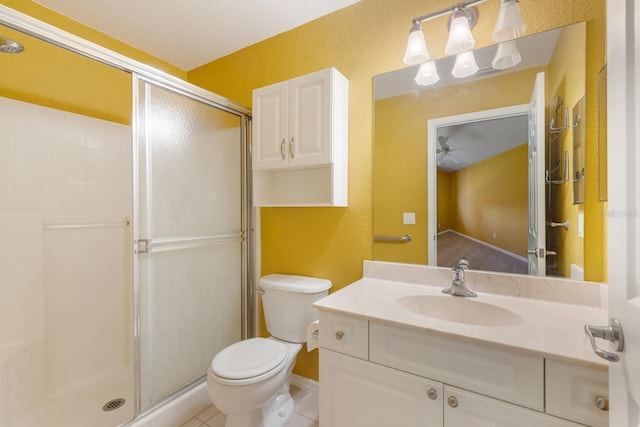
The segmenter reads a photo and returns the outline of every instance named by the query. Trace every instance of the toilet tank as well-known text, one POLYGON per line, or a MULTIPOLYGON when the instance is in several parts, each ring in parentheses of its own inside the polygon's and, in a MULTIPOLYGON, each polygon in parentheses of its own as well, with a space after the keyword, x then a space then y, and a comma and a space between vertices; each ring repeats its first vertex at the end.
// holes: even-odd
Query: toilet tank
POLYGON ((312 303, 327 295, 332 285, 330 280, 303 276, 279 274, 272 274, 262 277, 259 281, 259 291, 262 295, 262 301, 267 330, 274 337, 288 342, 301 343, 306 342, 306 330, 308 324, 318 319, 318 310, 312 307, 312 303))

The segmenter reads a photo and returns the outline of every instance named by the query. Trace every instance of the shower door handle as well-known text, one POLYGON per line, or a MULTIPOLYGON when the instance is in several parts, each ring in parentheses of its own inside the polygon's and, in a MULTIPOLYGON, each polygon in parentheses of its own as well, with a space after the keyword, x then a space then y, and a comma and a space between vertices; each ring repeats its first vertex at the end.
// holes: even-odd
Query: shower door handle
POLYGON ((149 240, 147 239, 140 239, 135 242, 136 244, 135 253, 148 253, 149 251, 149 240))

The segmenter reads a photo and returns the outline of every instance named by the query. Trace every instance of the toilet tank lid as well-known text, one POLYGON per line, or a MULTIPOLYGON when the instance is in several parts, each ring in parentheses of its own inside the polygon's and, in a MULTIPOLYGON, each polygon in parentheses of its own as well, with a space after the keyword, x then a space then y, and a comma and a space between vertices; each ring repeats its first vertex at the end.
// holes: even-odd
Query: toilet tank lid
POLYGON ((328 290, 332 285, 331 281, 324 279, 297 275, 277 274, 272 274, 261 277, 259 281, 259 286, 266 289, 279 290, 300 293, 313 293, 322 292, 328 290))

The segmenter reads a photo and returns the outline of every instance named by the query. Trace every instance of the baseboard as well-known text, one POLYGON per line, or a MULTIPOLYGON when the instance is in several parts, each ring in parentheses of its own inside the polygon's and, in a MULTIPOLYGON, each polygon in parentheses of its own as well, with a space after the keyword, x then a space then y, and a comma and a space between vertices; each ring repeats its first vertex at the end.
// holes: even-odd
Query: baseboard
POLYGON ((294 374, 292 374, 291 379, 291 384, 307 392, 318 394, 319 392, 319 382, 294 374))

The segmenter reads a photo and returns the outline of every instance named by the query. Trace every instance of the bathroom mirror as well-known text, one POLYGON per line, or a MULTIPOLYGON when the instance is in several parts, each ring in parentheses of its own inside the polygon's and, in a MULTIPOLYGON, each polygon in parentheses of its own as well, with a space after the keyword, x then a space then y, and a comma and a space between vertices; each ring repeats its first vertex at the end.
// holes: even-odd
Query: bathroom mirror
POLYGON ((528 274, 527 251, 528 221, 532 204, 528 195, 528 110, 537 73, 544 73, 545 135, 544 141, 545 157, 544 195, 537 205, 543 208, 545 217, 546 275, 583 279, 584 259, 584 204, 573 205, 571 176, 573 144, 573 126, 571 112, 585 94, 586 24, 583 22, 517 39, 517 45, 522 57, 521 63, 509 69, 495 70, 490 66, 497 46, 488 46, 474 51, 480 71, 476 75, 465 79, 454 79, 450 73, 455 58, 447 57, 435 61, 441 80, 430 86, 418 86, 414 80, 419 66, 408 67, 374 77, 374 151, 373 182, 374 260, 384 261, 451 266, 461 257, 469 258, 473 269, 528 274))

